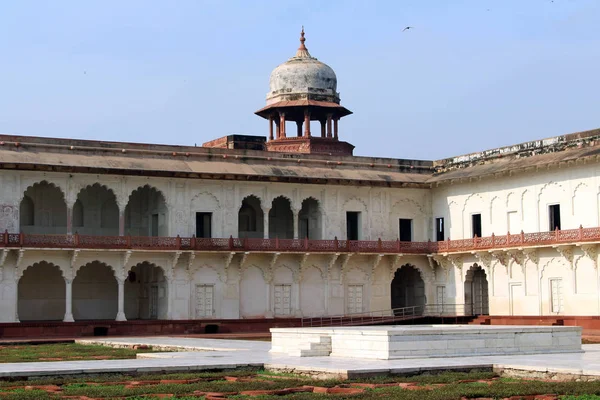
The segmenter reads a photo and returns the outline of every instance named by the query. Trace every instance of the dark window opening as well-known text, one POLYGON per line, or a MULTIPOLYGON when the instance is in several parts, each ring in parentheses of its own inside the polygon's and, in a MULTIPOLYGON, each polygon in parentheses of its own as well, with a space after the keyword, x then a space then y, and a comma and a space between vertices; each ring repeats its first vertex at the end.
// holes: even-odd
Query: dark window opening
POLYGON ((560 206, 561 205, 558 204, 554 205, 550 205, 549 208, 549 229, 550 231, 554 231, 556 229, 561 229, 560 207, 560 206))
POLYGON ((481 218, 481 214, 473 214, 472 217, 472 233, 473 237, 482 237, 482 229, 481 218))
POLYGON ((300 238, 301 239, 309 238, 309 220, 306 218, 301 218, 303 219, 299 219, 300 227, 299 233, 300 232, 302 232, 302 234, 300 238))
POLYGON ((212 236, 211 222, 212 218, 212 213, 204 212, 196 212, 196 237, 201 238, 211 238, 212 236))
POLYGON ((399 219, 399 240, 402 241, 408 242, 412 241, 412 220, 410 219, 399 219))
POLYGON ((444 218, 436 218, 436 241, 443 241, 444 239, 444 218))
POLYGON ((151 235, 152 237, 156 237, 160 234, 158 234, 159 222, 159 215, 157 214, 152 214, 151 219, 151 235))
POLYGON ((359 234, 360 216, 360 212, 347 212, 346 220, 347 224, 347 240, 359 240, 359 234))

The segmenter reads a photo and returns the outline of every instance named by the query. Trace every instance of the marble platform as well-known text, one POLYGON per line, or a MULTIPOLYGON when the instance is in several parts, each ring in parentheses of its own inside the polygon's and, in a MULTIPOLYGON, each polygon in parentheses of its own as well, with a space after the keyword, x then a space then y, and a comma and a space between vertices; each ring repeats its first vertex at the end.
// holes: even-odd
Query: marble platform
POLYGON ((495 355, 513 355, 581 352, 581 327, 571 326, 506 326, 472 325, 419 325, 413 326, 330 327, 308 328, 271 328, 272 340, 271 353, 283 353, 290 356, 305 357, 320 357, 324 356, 387 360, 411 358, 482 356, 495 355))

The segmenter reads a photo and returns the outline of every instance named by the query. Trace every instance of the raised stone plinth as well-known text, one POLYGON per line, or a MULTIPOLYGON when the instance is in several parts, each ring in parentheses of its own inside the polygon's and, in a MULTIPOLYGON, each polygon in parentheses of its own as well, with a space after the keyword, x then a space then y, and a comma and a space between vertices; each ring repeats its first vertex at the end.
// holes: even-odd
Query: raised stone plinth
POLYGON ((386 359, 452 357, 482 355, 515 355, 545 353, 564 353, 581 352, 581 327, 571 326, 490 326, 466 325, 420 325, 414 326, 333 327, 307 328, 272 328, 272 353, 283 353, 298 357, 327 356, 346 357, 370 359, 386 359))

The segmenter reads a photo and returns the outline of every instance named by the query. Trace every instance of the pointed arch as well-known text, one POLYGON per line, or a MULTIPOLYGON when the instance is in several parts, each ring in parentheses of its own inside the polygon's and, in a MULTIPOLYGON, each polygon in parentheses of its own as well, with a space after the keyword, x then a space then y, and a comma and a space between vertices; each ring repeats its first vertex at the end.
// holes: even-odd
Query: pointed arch
POLYGON ((474 263, 469 269, 465 275, 464 290, 464 302, 468 312, 472 315, 489 315, 489 286, 487 272, 486 270, 476 263, 474 263))
POLYGON ((23 193, 19 203, 19 208, 24 210, 24 219, 20 224, 20 231, 24 233, 37 234, 63 234, 67 232, 67 205, 65 201, 65 194, 59 186, 45 180, 30 185, 23 193), (25 223, 31 223, 27 226, 25 223))
POLYGON ((271 207, 269 211, 269 238, 290 239, 294 239, 294 214, 292 208, 292 202, 288 197, 281 195, 276 197, 272 200, 271 207))
POLYGON ((53 263, 44 261, 40 261, 29 265, 21 271, 17 272, 18 282, 17 281, 18 289, 17 310, 20 321, 35 321, 62 320, 65 314, 65 283, 63 270, 57 265, 53 263))
POLYGON ((264 234, 264 214, 260 198, 252 194, 243 198, 238 213, 238 237, 243 238, 263 238, 264 234))
POLYGON ((74 275, 72 290, 72 309, 74 320, 111 319, 115 319, 117 314, 118 302, 118 285, 116 277, 117 273, 115 268, 111 265, 99 260, 94 260, 81 265, 73 271, 74 275))
POLYGON ((407 307, 422 307, 426 305, 427 301, 425 287, 425 281, 421 270, 414 265, 408 263, 403 265, 395 271, 393 279, 391 283, 391 308, 395 309, 407 307))
POLYGON ((127 320, 140 319, 168 319, 168 314, 169 290, 167 278, 168 274, 164 267, 148 261, 143 261, 131 266, 127 272, 128 279, 125 282, 125 315, 127 320))
POLYGON ((127 205, 125 208, 125 233, 134 236, 168 236, 169 225, 168 216, 169 218, 166 197, 162 191, 153 186, 146 184, 132 191, 129 197, 127 205))

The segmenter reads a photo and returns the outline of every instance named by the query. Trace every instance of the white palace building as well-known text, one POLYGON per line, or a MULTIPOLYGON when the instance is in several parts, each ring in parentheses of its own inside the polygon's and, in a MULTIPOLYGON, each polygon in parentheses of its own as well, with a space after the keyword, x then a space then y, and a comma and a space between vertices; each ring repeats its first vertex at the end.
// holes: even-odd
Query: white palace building
POLYGON ((353 157, 353 146, 338 137, 339 120, 352 112, 341 106, 334 70, 308 54, 303 33, 297 54, 272 71, 266 106, 255 113, 269 122, 269 137, 231 135, 194 147, 0 135, 0 310, 0 322, 114 320, 266 319, 351 314, 421 305, 454 305, 471 314, 544 316, 559 315, 600 316, 600 294, 597 251, 600 240, 600 130, 572 134, 435 161, 353 157))

